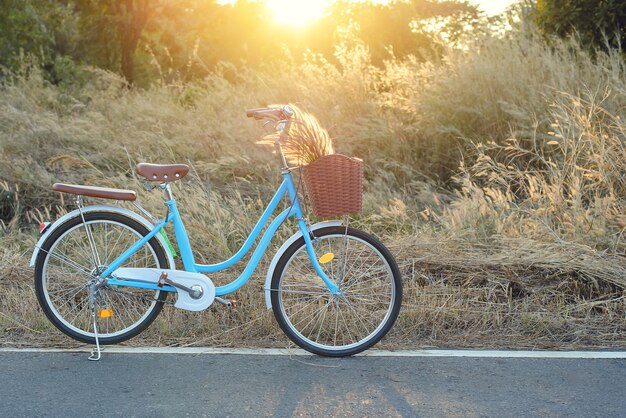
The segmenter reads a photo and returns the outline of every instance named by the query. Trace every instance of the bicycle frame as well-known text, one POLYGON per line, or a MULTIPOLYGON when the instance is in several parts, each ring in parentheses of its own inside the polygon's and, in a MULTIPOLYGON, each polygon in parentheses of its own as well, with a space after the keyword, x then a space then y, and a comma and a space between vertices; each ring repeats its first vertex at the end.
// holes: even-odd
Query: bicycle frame
POLYGON ((175 288, 168 286, 159 287, 155 284, 137 280, 119 279, 111 275, 130 257, 158 233, 168 224, 172 222, 181 257, 185 270, 189 272, 210 273, 225 270, 237 263, 247 254, 285 195, 289 196, 291 204, 290 208, 286 209, 277 215, 270 223, 241 275, 233 281, 223 286, 216 287, 216 296, 221 296, 234 292, 243 286, 251 277, 268 245, 278 229, 286 219, 295 216, 306 245, 306 250, 315 271, 327 286, 330 292, 334 294, 339 294, 340 290, 328 277, 324 272, 319 263, 312 244, 311 235, 302 213, 292 175, 288 169, 282 169, 283 181, 241 248, 230 258, 220 263, 207 265, 196 263, 186 230, 177 208, 175 199, 171 198, 165 202, 169 210, 167 218, 157 223, 148 234, 136 242, 122 254, 110 263, 106 270, 101 273, 101 277, 106 278, 108 285, 142 288, 175 292, 175 288))

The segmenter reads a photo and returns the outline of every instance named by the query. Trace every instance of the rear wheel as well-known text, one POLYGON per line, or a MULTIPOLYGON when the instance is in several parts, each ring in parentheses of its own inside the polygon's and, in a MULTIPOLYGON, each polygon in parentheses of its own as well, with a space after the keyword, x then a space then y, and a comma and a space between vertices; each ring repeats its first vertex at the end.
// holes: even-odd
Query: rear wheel
POLYGON ((338 357, 352 355, 365 350, 375 344, 390 330, 398 315, 401 306, 402 288, 400 274, 394 258, 385 246, 372 236, 361 231, 344 227, 327 227, 315 231, 313 245, 317 254, 325 263, 321 265, 325 273, 340 289, 341 295, 333 295, 314 270, 308 257, 303 237, 289 247, 278 261, 271 283, 271 300, 274 314, 279 324, 288 337, 302 348, 319 355, 338 357))
MULTIPOLYGON (((121 214, 106 212, 89 212, 84 215, 85 224, 79 215, 67 221, 52 232, 40 248, 35 267, 35 286, 38 300, 45 314, 58 329, 76 340, 88 343, 95 343, 90 301, 90 284, 98 279, 98 274, 133 244, 149 232, 147 228, 135 220, 121 214), (94 238, 91 245, 89 234, 94 238)), ((100 344, 115 344, 136 336, 153 322, 162 309, 167 292, 127 287, 110 286, 103 282, 95 293, 95 309, 98 314, 98 331, 100 344)), ((166 253, 156 238, 152 238, 124 263, 122 267, 138 267, 169 268, 166 253)))

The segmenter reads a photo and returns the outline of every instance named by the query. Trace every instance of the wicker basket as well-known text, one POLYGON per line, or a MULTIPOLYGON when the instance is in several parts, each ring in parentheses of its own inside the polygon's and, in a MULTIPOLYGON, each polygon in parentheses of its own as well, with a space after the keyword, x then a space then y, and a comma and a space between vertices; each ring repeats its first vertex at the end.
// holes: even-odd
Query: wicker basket
POLYGON ((314 214, 319 217, 327 217, 354 213, 362 210, 363 181, 363 164, 362 160, 338 154, 332 154, 321 157, 303 168, 304 181, 314 214))

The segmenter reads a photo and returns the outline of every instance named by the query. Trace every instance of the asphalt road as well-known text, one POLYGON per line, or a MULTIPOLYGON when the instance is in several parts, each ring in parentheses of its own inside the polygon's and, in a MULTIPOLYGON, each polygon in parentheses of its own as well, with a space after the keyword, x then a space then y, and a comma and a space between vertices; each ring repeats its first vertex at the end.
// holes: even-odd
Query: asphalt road
POLYGON ((626 417, 626 359, 542 359, 496 358, 378 357, 359 357, 340 359, 313 357, 202 354, 196 355, 105 353, 101 362, 88 362, 85 353, 48 353, 0 352, 0 416, 5 417, 40 416, 63 417, 98 417, 102 416, 145 417, 213 416, 217 417, 302 416, 328 417, 332 416, 483 417, 551 416, 626 417))

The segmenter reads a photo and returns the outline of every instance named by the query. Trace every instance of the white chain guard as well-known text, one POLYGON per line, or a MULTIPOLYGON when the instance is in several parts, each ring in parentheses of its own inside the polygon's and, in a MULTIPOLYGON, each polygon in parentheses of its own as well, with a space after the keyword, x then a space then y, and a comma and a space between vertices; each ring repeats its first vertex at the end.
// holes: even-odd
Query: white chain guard
POLYGON ((174 282, 185 286, 189 288, 193 286, 200 286, 203 292, 201 297, 197 299, 192 298, 185 290, 176 288, 177 300, 174 306, 177 308, 192 311, 201 311, 209 307, 213 302, 215 298, 215 287, 212 281, 207 277, 200 273, 156 268, 119 268, 113 272, 113 275, 119 279, 131 279, 144 281, 157 284, 163 272, 167 273, 167 278, 174 282))

